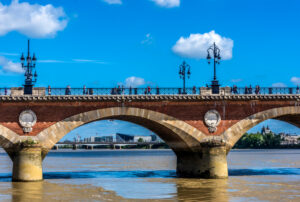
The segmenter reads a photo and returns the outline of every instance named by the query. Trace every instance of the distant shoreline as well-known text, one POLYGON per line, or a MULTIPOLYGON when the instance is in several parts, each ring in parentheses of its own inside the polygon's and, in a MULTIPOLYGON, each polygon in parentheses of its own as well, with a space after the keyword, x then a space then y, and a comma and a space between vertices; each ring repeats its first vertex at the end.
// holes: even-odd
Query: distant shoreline
POLYGON ((68 151, 68 152, 72 151, 77 152, 77 151, 84 152, 89 152, 106 151, 169 151, 167 150, 172 151, 172 149, 95 149, 91 150, 85 149, 75 149, 77 150, 69 149, 60 149, 56 150, 51 150, 48 152, 53 152, 68 151))

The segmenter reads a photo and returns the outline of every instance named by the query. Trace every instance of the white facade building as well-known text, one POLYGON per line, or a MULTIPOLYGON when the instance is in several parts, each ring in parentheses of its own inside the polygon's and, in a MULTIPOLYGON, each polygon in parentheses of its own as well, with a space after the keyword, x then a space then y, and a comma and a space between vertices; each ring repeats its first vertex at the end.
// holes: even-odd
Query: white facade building
POLYGON ((142 142, 151 142, 152 140, 151 136, 134 136, 134 138, 133 142, 139 142, 139 140, 142 140, 142 142))

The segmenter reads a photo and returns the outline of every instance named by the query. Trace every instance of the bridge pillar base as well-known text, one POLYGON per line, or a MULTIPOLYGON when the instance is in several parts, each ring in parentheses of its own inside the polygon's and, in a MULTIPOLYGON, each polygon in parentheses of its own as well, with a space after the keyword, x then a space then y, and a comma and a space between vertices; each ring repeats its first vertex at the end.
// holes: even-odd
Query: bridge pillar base
POLYGON ((226 147, 222 145, 212 146, 206 145, 202 147, 202 152, 187 152, 177 155, 177 175, 181 177, 206 178, 207 179, 220 179, 228 177, 228 173, 226 147))
POLYGON ((22 181, 24 182, 39 181, 43 180, 42 163, 42 150, 40 146, 28 146, 21 148, 16 152, 15 153, 13 159, 13 168, 12 181, 22 181))

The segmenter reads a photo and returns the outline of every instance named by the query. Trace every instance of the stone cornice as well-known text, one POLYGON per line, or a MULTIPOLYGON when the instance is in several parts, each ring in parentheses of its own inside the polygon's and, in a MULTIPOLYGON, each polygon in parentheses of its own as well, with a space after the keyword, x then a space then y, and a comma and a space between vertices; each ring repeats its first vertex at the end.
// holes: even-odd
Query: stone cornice
POLYGON ((271 95, 95 95, 89 96, 91 95, 79 96, 68 95, 58 96, 3 96, 5 95, 0 96, 0 102, 41 102, 54 101, 52 102, 59 101, 85 101, 90 102, 97 101, 110 102, 108 101, 122 102, 141 101, 139 102, 148 101, 197 101, 230 100, 234 101, 251 100, 258 100, 262 101, 267 100, 277 100, 296 101, 300 101, 300 95, 282 94, 275 94, 271 95))

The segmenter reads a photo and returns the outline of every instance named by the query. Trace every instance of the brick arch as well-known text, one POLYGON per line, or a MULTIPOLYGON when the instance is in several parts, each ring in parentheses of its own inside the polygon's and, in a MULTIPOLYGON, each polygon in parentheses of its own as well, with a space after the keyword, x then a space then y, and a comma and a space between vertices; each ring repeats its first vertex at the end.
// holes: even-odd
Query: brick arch
POLYGON ((175 152, 184 151, 195 151, 200 149, 200 142, 206 135, 185 122, 162 113, 150 110, 130 107, 110 107, 112 108, 99 109, 81 113, 67 118, 45 129, 36 136, 39 142, 43 145, 44 149, 50 150, 59 140, 71 131, 78 127, 94 121, 109 119, 117 119, 132 122, 138 124, 147 128, 158 134, 175 152))
POLYGON ((300 123, 296 123, 299 122, 300 118, 300 106, 290 106, 288 107, 283 107, 275 108, 259 112, 248 117, 238 122, 231 127, 226 130, 222 135, 222 139, 223 139, 227 142, 231 149, 234 145, 235 145, 238 140, 249 130, 260 123, 266 120, 271 119, 276 119, 285 121, 299 127, 300 123), (288 121, 290 116, 292 119, 292 121, 288 121), (295 121, 295 116, 299 117, 295 121))

